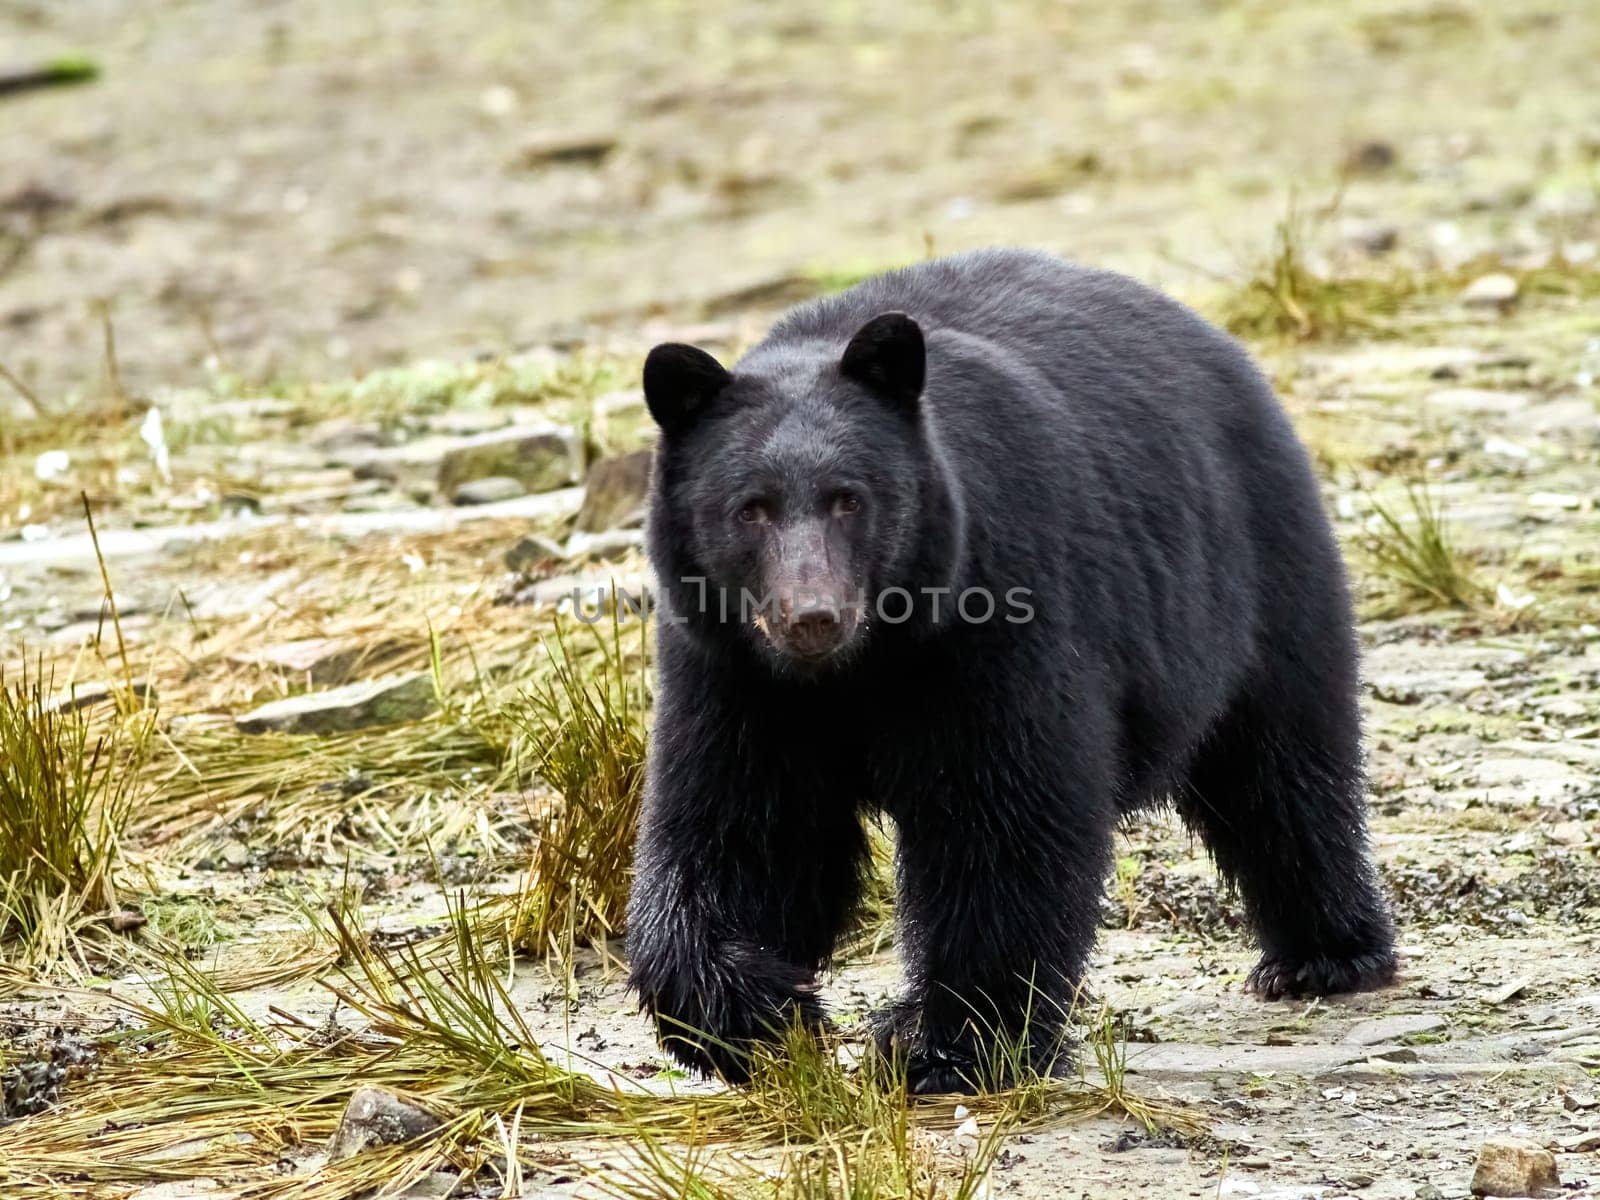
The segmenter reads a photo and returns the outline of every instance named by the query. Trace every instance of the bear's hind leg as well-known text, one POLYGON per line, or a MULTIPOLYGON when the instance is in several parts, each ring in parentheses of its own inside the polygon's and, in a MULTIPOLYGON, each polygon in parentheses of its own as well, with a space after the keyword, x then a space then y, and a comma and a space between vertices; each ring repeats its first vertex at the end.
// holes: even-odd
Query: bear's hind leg
POLYGON ((1322 689, 1301 681, 1290 689, 1246 690, 1200 748, 1176 797, 1181 814, 1207 845, 1224 879, 1237 886, 1259 938, 1262 954, 1247 985, 1265 999, 1369 990, 1391 982, 1396 971, 1392 921, 1368 847, 1359 720, 1353 689, 1338 684, 1322 689))

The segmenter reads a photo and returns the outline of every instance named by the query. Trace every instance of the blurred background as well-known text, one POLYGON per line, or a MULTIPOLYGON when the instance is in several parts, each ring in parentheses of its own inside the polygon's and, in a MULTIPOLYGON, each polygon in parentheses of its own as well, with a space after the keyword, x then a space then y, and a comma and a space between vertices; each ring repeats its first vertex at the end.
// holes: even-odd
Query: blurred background
POLYGON ((345 373, 419 357, 500 353, 538 342, 648 342, 654 317, 682 324, 769 310, 827 285, 927 255, 998 242, 1042 245, 1189 293, 1248 274, 1292 199, 1311 212, 1338 203, 1309 248, 1318 255, 1394 255, 1434 266, 1493 251, 1529 255, 1594 237, 1600 125, 1600 9, 1583 1, 1299 0, 1085 2, 687 3, 645 0, 382 0, 7 0, 0 8, 0 66, 33 67, 78 54, 100 72, 92 83, 0 97, 0 360, 43 396, 92 390, 103 378, 101 301, 109 304, 128 388, 199 383, 210 367, 257 383, 345 373))

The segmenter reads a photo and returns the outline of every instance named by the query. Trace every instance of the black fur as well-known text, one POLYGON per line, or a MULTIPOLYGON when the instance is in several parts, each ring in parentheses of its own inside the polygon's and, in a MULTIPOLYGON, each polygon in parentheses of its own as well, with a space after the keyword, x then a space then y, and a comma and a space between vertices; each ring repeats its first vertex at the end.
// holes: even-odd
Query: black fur
POLYGON ((1367 851, 1357 692, 1357 652, 1342 567, 1306 456, 1269 387, 1241 349, 1182 306, 1127 279, 1022 251, 987 251, 911 267, 792 311, 725 378, 677 349, 652 355, 651 411, 669 413, 658 454, 648 541, 665 600, 647 799, 628 920, 633 984, 680 1061, 740 1081, 749 1044, 793 1019, 824 1023, 813 982, 855 909, 866 859, 863 819, 886 812, 898 828, 899 921, 907 994, 879 1023, 880 1042, 907 1054, 914 1089, 972 1087, 996 1043, 1028 1033, 1030 1054, 1049 1055, 1093 944, 1118 815, 1171 798, 1243 897, 1263 948, 1250 983, 1265 998, 1371 988, 1393 977, 1392 923, 1367 851), (808 605, 781 596, 791 586, 850 598, 801 638, 808 605), (919 599, 909 620, 884 620, 876 605, 894 587, 954 589, 919 599), (993 619, 968 621, 953 610, 956 595, 975 587, 996 598, 993 619), (781 594, 762 618, 739 612, 740 592, 781 594))

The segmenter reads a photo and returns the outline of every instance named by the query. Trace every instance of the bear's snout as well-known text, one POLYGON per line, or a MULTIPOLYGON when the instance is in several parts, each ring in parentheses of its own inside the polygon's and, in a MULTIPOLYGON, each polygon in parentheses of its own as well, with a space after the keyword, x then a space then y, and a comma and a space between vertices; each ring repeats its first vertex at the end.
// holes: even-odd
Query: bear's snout
POLYGON ((827 657, 842 645, 854 624, 853 615, 827 598, 802 594, 792 602, 786 599, 780 606, 780 648, 795 657, 811 660, 827 657))

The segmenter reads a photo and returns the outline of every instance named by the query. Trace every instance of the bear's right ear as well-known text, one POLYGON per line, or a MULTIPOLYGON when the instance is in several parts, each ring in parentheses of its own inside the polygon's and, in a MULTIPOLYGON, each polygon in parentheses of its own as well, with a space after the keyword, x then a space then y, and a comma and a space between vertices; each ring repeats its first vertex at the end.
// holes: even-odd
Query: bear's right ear
POLYGON ((728 371, 708 353, 696 347, 679 343, 664 343, 653 348, 646 359, 643 370, 643 385, 647 406, 654 420, 663 431, 672 433, 687 427, 701 408, 727 385, 731 377, 728 371))
POLYGON ((905 412, 914 413, 924 385, 926 368, 926 349, 923 333, 917 322, 904 312, 894 311, 880 314, 860 328, 846 347, 840 365, 843 374, 888 399, 905 412))

